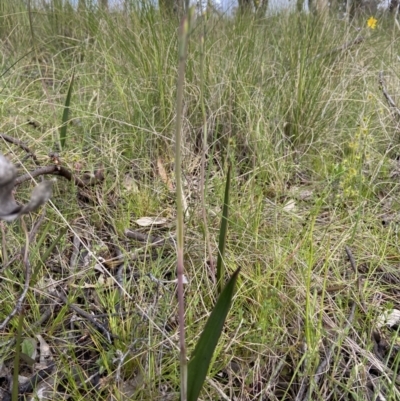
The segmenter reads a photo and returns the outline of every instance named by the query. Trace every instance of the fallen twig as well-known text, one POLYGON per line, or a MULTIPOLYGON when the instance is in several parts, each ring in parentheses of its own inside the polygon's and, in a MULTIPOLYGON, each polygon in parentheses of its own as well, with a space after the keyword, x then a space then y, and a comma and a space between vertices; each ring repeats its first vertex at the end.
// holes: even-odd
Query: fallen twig
POLYGON ((133 239, 139 242, 143 242, 153 246, 163 246, 167 244, 167 243, 171 243, 174 244, 174 241, 170 238, 166 239, 162 237, 153 236, 149 234, 145 234, 141 232, 129 229, 125 230, 125 235, 129 238, 133 239))
POLYGON ((21 141, 19 139, 15 138, 3 133, 0 133, 0 138, 19 147, 25 151, 32 159, 35 163, 37 165, 39 165, 39 163, 36 156, 32 150, 26 145, 21 141))
POLYGON ((389 105, 394 111, 397 116, 397 118, 400 118, 400 110, 396 105, 394 101, 390 95, 389 94, 386 88, 383 76, 383 71, 380 71, 379 74, 379 83, 381 87, 383 94, 387 101, 389 105))
POLYGON ((66 296, 61 293, 62 292, 57 292, 56 294, 59 299, 67 306, 72 310, 82 317, 86 319, 96 327, 101 333, 105 335, 105 336, 110 343, 112 338, 115 339, 120 337, 111 333, 100 323, 96 320, 96 316, 94 316, 85 311, 78 306, 69 302, 66 296))
POLYGON ((53 181, 43 181, 32 190, 29 202, 23 205, 17 203, 14 198, 13 191, 17 177, 17 171, 14 165, 5 157, 0 152, 0 219, 9 222, 16 220, 23 215, 31 212, 47 202, 51 198, 53 181))
POLYGON ((82 188, 88 186, 94 185, 99 182, 101 182, 104 178, 102 171, 98 170, 94 175, 94 176, 87 179, 82 179, 78 177, 73 175, 68 169, 63 166, 57 165, 50 165, 38 169, 34 171, 23 175, 19 177, 14 181, 16 186, 21 184, 24 182, 29 181, 33 178, 43 175, 51 174, 54 175, 59 175, 65 178, 70 181, 73 181, 77 186, 82 188))
POLYGON ((44 323, 53 315, 56 304, 55 303, 51 303, 53 304, 48 305, 47 309, 43 312, 39 319, 32 324, 32 327, 37 328, 35 327, 39 327, 44 323))

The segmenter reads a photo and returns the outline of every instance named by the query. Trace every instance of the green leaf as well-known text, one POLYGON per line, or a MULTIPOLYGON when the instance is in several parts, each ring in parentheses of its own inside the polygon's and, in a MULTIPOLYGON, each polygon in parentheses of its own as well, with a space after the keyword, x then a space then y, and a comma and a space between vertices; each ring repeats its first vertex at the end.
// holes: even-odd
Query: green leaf
POLYGON ((63 149, 65 145, 66 140, 69 115, 71 98, 72 96, 72 91, 74 79, 74 73, 73 73, 71 78, 65 103, 62 118, 62 124, 60 130, 60 141, 61 149, 63 149))
POLYGON ((36 349, 36 340, 32 338, 27 338, 23 340, 21 344, 21 349, 22 353, 23 353, 31 358, 32 358, 36 349))
POLYGON ((231 166, 229 165, 226 179, 225 190, 223 210, 220 228, 219 234, 218 255, 216 271, 216 276, 218 288, 218 293, 221 293, 223 285, 224 270, 224 259, 223 261, 226 245, 226 240, 228 224, 229 197, 231 176, 231 166))
POLYGON ((213 354, 221 334, 226 317, 230 309, 240 268, 238 268, 233 274, 219 296, 215 306, 207 321, 203 331, 196 345, 188 366, 187 397, 187 401, 197 401, 209 368, 213 354))

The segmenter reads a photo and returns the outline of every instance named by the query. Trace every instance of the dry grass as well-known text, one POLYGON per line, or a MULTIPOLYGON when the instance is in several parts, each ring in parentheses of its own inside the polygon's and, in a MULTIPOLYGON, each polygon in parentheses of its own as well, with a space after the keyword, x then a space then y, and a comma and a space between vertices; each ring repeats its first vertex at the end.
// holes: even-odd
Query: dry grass
MULTIPOLYGON (((198 19, 190 43, 185 87, 183 167, 187 207, 185 243, 187 345, 190 354, 215 301, 199 190, 201 150, 199 143, 204 127, 199 97, 203 93, 209 133, 205 183, 205 202, 211 246, 215 259, 227 162, 234 166, 226 260, 227 274, 242 266, 238 290, 201 399, 274 400, 359 400, 398 399, 398 324, 380 326, 378 316, 398 308, 399 262, 398 229, 398 123, 378 84, 378 72, 383 69, 386 88, 397 104, 400 67, 391 19, 381 18, 375 31, 366 31, 364 20, 351 22, 283 14, 250 21, 225 18, 198 19), (330 53, 358 36, 357 24, 362 24, 363 43, 330 53), (349 246, 357 266, 351 266, 344 247, 349 246), (198 43, 205 28, 204 57, 198 43), (201 56, 205 67, 204 79, 199 72, 201 56)), ((179 359, 175 273, 175 211, 173 141, 177 63, 176 27, 151 10, 124 15, 77 14, 70 9, 58 12, 34 13, 35 52, 29 53, 31 40, 26 12, 17 15, 5 10, 14 28, 1 31, 1 59, 0 132, 24 141, 34 152, 42 166, 53 164, 47 153, 54 150, 70 76, 75 70, 75 83, 71 109, 73 121, 68 127, 67 146, 58 155, 63 166, 80 177, 99 174, 105 179, 83 189, 59 176, 52 200, 37 236, 30 242, 29 253, 34 274, 24 306, 23 341, 41 335, 50 348, 49 357, 57 367, 39 385, 50 399, 176 399, 179 391, 179 359), (165 238, 161 246, 126 238, 126 229, 165 238), (144 215, 168 220, 161 226, 140 227, 134 222, 144 215), (82 310, 99 317, 103 330, 81 315, 82 310)), ((12 310, 24 284, 23 264, 18 258, 6 267, 25 243, 19 224, 2 225, 1 322, 12 310)), ((8 385, 14 360, 18 323, 15 318, 0 335, 0 375, 4 393, 8 385)), ((38 167, 18 147, 1 140, 0 151, 19 165, 21 175, 38 167)), ((20 375, 30 377, 38 368, 21 359, 20 375)), ((16 198, 24 202, 30 182, 17 187, 16 198)), ((30 229, 44 211, 25 219, 30 229)), ((44 347, 29 357, 40 362, 44 347)))

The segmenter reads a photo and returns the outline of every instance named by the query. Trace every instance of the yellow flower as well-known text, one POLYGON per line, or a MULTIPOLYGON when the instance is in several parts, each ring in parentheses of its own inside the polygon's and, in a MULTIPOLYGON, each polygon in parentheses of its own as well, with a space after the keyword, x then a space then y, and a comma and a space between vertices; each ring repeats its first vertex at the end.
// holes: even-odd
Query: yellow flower
POLYGON ((371 29, 375 29, 377 24, 377 19, 375 19, 375 18, 371 16, 368 20, 367 22, 367 26, 371 29))

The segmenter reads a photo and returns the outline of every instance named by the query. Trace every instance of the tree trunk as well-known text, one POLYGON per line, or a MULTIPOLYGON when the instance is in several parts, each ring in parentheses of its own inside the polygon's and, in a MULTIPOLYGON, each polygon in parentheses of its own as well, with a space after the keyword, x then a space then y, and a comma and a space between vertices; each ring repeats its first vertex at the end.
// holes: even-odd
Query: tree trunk
POLYGON ((391 12, 395 12, 399 10, 399 6, 400 4, 399 0, 391 0, 389 6, 389 11, 391 12))

